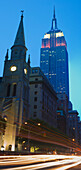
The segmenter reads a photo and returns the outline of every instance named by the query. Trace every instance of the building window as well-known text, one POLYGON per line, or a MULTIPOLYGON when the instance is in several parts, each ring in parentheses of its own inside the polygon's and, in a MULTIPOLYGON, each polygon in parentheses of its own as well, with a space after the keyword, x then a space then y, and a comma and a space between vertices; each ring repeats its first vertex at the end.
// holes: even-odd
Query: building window
POLYGON ((39 70, 35 69, 35 73, 39 72, 37 71, 39 70))
POLYGON ((32 73, 38 73, 38 70, 36 69, 32 69, 32 73))
POLYGON ((37 101, 37 97, 36 98, 35 96, 34 101, 37 101))
POLYGON ((37 109, 37 105, 34 105, 34 109, 37 109))
POLYGON ((17 85, 15 83, 13 86, 13 95, 11 96, 16 96, 16 89, 17 85))
POLYGON ((35 111, 33 115, 35 118, 37 115, 35 111))
POLYGON ((14 53, 17 54, 17 51, 14 53))
POLYGON ((39 87, 38 86, 38 84, 35 84, 35 88, 39 87))
POLYGON ((32 73, 35 73, 35 71, 36 70, 32 69, 32 73))
POLYGON ((35 78, 35 81, 38 81, 38 78, 35 78))
POLYGON ((7 97, 11 96, 10 95, 10 92, 11 84, 8 84, 7 91, 7 97))
POLYGON ((39 92, 35 91, 34 94, 37 95, 37 93, 39 92))

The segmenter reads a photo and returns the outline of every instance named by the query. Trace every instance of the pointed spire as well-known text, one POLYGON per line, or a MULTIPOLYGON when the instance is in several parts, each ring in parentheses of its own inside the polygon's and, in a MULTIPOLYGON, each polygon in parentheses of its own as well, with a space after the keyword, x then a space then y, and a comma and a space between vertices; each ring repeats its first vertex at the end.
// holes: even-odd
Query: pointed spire
POLYGON ((52 25, 51 30, 53 30, 57 29, 57 21, 55 15, 55 5, 54 7, 54 12, 52 21, 52 25))
POLYGON ((23 20, 23 12, 25 11, 21 11, 22 13, 20 22, 19 26, 15 40, 14 45, 18 45, 25 46, 25 42, 24 33, 23 20))
POLYGON ((23 14, 24 10, 21 10, 22 15, 20 16, 23 17, 23 14))
POLYGON ((54 13, 53 17, 55 20, 55 5, 54 8, 54 13))
POLYGON ((7 52, 5 57, 5 61, 8 60, 9 56, 8 58, 8 53, 9 49, 7 49, 7 52))
POLYGON ((28 64, 30 67, 30 53, 28 56, 28 64))
POLYGON ((11 48, 11 60, 21 59, 25 59, 23 60, 26 61, 26 53, 27 49, 25 45, 24 31, 23 20, 23 12, 25 11, 21 11, 22 15, 21 13, 21 18, 18 29, 15 40, 14 44, 11 48))

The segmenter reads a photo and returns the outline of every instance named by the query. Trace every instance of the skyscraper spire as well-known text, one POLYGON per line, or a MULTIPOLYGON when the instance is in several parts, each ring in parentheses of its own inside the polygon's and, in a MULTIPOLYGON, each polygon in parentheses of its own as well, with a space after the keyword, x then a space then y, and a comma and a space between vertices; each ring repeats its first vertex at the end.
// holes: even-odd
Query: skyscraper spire
POLYGON ((54 8, 54 12, 52 21, 52 25, 51 30, 53 30, 57 29, 57 21, 55 15, 55 6, 54 8))
POLYGON ((55 5, 54 8, 54 13, 53 17, 55 20, 55 5))

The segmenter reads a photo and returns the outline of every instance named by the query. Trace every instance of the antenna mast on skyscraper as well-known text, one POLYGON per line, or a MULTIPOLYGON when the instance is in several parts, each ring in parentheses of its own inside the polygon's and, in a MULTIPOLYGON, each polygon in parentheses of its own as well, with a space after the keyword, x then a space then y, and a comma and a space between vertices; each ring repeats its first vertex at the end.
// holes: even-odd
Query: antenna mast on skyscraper
POLYGON ((21 10, 22 15, 20 16, 23 16, 24 10, 21 10))

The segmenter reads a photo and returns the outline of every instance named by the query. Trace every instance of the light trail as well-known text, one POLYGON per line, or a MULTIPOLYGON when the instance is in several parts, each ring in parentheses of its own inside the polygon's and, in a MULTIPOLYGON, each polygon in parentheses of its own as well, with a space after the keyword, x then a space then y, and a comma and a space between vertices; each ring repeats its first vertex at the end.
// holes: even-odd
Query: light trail
POLYGON ((54 170, 66 170, 70 168, 74 167, 80 164, 81 164, 81 161, 78 161, 78 162, 71 165, 62 166, 61 168, 57 168, 54 170))
POLYGON ((20 165, 19 167, 9 168, 5 168, 5 166, 3 170, 12 170, 10 169, 15 170, 31 170, 29 169, 35 170, 45 168, 53 167, 54 170, 65 170, 69 168, 73 167, 80 164, 81 162, 81 156, 75 156, 59 155, 30 155, 26 156, 0 156, 0 166, 4 165, 7 166, 16 165, 20 165), (30 165, 26 165, 31 163, 36 163, 38 164, 30 165), (59 165, 62 167, 54 168, 54 166, 59 166, 59 165), (53 162, 44 162, 46 161, 55 161, 53 162), (65 165, 68 164, 70 165, 65 165), (59 160, 61 161, 58 161, 59 160), (40 163, 41 162, 43 163, 40 163), (24 166, 21 166, 22 165, 24 166))

